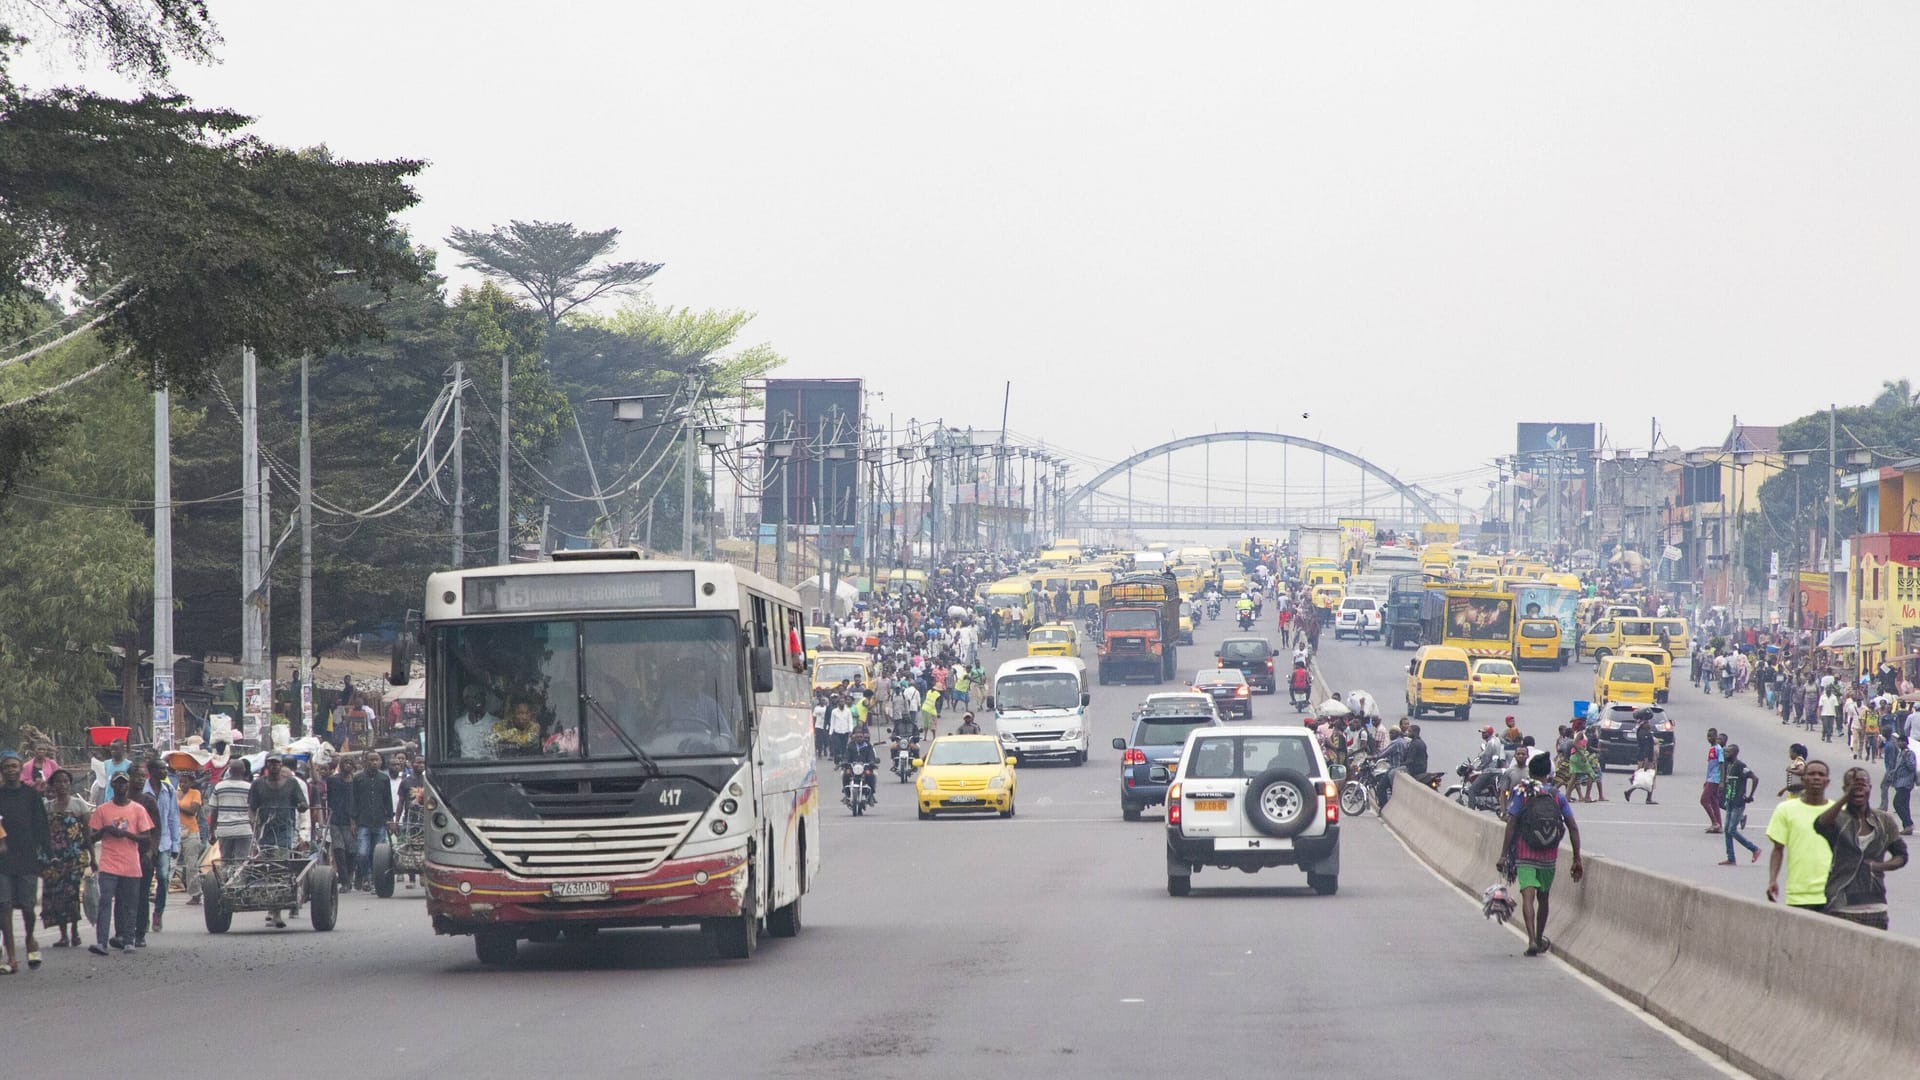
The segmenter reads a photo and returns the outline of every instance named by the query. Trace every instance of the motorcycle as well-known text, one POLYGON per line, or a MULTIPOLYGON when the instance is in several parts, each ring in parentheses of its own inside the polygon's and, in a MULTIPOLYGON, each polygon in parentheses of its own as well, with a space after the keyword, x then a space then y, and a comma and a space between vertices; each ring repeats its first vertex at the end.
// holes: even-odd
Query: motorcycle
POLYGON ((895 735, 890 744, 891 769, 897 776, 900 783, 908 783, 914 772, 912 761, 919 756, 919 737, 917 733, 908 737, 904 742, 899 735, 895 735))
POLYGON ((868 762, 849 760, 842 765, 843 785, 843 804, 847 805, 854 816, 861 816, 867 808, 876 805, 874 795, 875 766, 868 762))
POLYGON ((1392 771, 1376 758, 1367 757, 1357 766, 1350 767, 1348 777, 1342 785, 1339 796, 1341 810, 1349 816, 1358 816, 1370 806, 1377 811, 1388 800, 1388 778, 1392 771))
POLYGON ((1498 779, 1511 760, 1503 757, 1488 770, 1496 779, 1490 790, 1475 793, 1475 784, 1484 774, 1475 768, 1476 758, 1471 758, 1461 764, 1456 771, 1462 779, 1461 783, 1449 785, 1443 795, 1470 809, 1489 812, 1504 816, 1504 794, 1498 779))
POLYGON ((1213 621, 1218 619, 1221 611, 1221 601, 1217 598, 1209 600, 1207 610, 1209 620, 1213 621))
POLYGON ((1297 687, 1289 686, 1290 702, 1297 712, 1302 712, 1309 706, 1311 693, 1310 687, 1297 687))
POLYGON ((1251 611, 1242 611, 1239 616, 1238 621, 1239 630, 1246 631, 1251 630, 1253 623, 1253 615, 1251 611))

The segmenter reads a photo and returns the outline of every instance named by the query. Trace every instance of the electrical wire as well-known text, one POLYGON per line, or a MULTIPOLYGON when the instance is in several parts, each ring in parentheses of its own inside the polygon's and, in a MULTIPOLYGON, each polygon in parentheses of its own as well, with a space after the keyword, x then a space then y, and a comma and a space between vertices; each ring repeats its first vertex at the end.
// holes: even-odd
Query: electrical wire
POLYGON ((128 279, 123 279, 111 286, 88 304, 65 314, 19 339, 4 346, 0 346, 0 354, 7 353, 27 345, 44 334, 56 332, 73 320, 86 314, 110 298, 126 285, 128 279))
MULTIPOLYGON (((85 323, 52 340, 32 348, 24 352, 0 361, 0 370, 31 360, 69 341, 103 322, 124 307, 133 298, 129 297, 85 323)), ((124 350, 120 355, 127 355, 124 350)))
POLYGON ((29 404, 35 403, 74 386, 100 373, 128 354, 131 350, 124 351, 74 376, 52 386, 19 398, 0 403, 0 413, 29 404))

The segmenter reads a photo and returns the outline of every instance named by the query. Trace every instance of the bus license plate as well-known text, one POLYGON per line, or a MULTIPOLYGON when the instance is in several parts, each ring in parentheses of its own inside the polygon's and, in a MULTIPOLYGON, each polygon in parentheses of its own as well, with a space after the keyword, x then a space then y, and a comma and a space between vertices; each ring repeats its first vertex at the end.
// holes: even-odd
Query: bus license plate
POLYGON ((1227 801, 1223 799, 1195 799, 1192 804, 1194 811, 1199 812, 1217 811, 1222 812, 1227 810, 1227 801))
POLYGON ((610 881, 565 881, 553 883, 549 889, 549 897, 558 900, 597 900, 609 898, 612 892, 610 881))

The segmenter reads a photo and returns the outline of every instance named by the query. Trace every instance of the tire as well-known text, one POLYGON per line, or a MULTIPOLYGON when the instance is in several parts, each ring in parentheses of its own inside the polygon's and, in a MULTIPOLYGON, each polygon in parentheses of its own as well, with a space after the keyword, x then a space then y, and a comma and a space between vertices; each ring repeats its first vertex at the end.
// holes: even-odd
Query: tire
POLYGON ((917 809, 917 813, 918 819, 924 821, 933 819, 933 813, 924 809, 917 809))
POLYGON ((512 964, 517 952, 517 939, 511 931, 494 929, 481 931, 475 935, 475 945, 476 957, 481 964, 491 967, 500 967, 512 964))
POLYGON ((231 926, 233 912, 224 904, 221 880, 218 873, 210 871, 202 875, 201 882, 203 914, 207 931, 213 934, 227 933, 231 926))
POLYGON ((1309 873, 1307 876, 1309 885, 1318 896, 1331 896, 1336 894, 1338 889, 1338 880, 1337 875, 1324 875, 1309 873))
POLYGON ((797 850, 797 878, 800 888, 792 902, 769 913, 767 921, 767 931, 770 936, 790 939, 798 936, 803 926, 802 906, 806 885, 806 850, 804 834, 799 839, 797 850))
POLYGON ((374 891, 379 898, 392 898, 395 888, 394 853, 390 844, 383 843, 375 846, 371 857, 374 891))
MULTIPOLYGON (((324 865, 314 867, 308 874, 306 888, 310 922, 314 931, 325 932, 333 930, 337 920, 338 898, 337 880, 333 867, 324 865)), ((392 887, 389 883, 389 896, 392 887)))
POLYGON ((1304 830, 1312 821, 1317 804, 1313 786, 1304 775, 1294 770, 1276 767, 1267 770, 1253 778, 1248 784, 1244 813, 1250 825, 1262 834, 1278 838, 1290 837, 1304 830))
POLYGON ((1084 765, 1089 761, 1089 750, 1083 749, 1078 751, 1074 761, 1075 767, 1084 765))
POLYGON ((1602 648, 1595 651, 1590 655, 1597 665, 1612 653, 1610 649, 1602 648))
POLYGON ((1347 780, 1342 785, 1339 798, 1341 810, 1349 817, 1357 817, 1364 813, 1368 805, 1367 792, 1364 784, 1357 780, 1347 780))
POLYGON ((1455 711, 1455 715, 1458 720, 1466 721, 1470 719, 1471 709, 1470 705, 1458 707, 1455 711))
POLYGON ((737 916, 710 920, 707 925, 717 953, 721 959, 743 960, 751 958, 757 949, 759 926, 757 879, 750 864, 744 900, 744 910, 737 916))
POLYGON ((1189 867, 1175 859, 1173 853, 1169 849, 1167 864, 1167 893, 1173 897, 1184 897, 1191 894, 1191 872, 1189 867))
POLYGON ((1143 814, 1143 807, 1138 803, 1123 799, 1121 805, 1123 820, 1131 822, 1141 821, 1143 814))
POLYGON ((850 808, 853 816, 862 816, 864 811, 864 797, 857 794, 850 798, 850 808))
POLYGON ((1015 800, 1010 797, 1007 809, 999 813, 999 816, 1004 819, 1009 819, 1014 817, 1016 812, 1015 800))

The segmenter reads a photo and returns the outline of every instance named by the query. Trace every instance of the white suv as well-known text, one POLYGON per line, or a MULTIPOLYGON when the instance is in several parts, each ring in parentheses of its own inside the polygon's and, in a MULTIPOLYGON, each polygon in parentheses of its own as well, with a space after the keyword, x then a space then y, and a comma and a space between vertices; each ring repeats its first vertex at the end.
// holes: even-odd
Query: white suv
POLYGON ((1371 596, 1349 596, 1344 599, 1336 614, 1334 633, 1336 639, 1344 636, 1380 638, 1383 622, 1383 612, 1378 599, 1371 596))
POLYGON ((1283 865, 1299 866, 1316 894, 1331 895, 1337 891, 1339 864, 1339 782, 1344 780, 1344 767, 1328 767, 1314 733, 1302 726, 1240 725, 1229 728, 1200 727, 1189 735, 1167 794, 1167 890, 1174 897, 1190 893, 1192 874, 1207 866, 1248 871, 1283 865))

